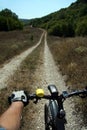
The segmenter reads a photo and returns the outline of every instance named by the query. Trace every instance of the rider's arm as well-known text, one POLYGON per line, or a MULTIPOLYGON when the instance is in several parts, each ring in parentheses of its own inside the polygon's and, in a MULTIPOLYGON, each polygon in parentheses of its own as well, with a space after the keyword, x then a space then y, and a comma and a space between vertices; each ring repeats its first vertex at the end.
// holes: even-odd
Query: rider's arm
POLYGON ((28 99, 27 94, 23 91, 14 91, 9 98, 9 101, 11 105, 10 106, 6 111, 7 112, 4 112, 0 118, 0 127, 5 128, 7 130, 18 130, 20 127, 21 116, 24 105, 25 107, 28 103, 28 99))
POLYGON ((18 130, 20 128, 20 124, 22 111, 24 106, 22 102, 13 102, 10 107, 5 111, 7 112, 4 112, 0 118, 0 126, 6 129, 7 130, 18 130))

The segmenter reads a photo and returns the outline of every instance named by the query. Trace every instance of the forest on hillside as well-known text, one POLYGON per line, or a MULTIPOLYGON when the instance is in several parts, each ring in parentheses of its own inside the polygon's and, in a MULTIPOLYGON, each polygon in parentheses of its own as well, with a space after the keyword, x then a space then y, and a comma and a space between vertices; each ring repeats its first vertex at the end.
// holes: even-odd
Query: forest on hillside
POLYGON ((5 10, 0 11, 0 31, 8 31, 12 30, 21 29, 23 28, 23 25, 18 18, 18 17, 15 13, 8 9, 3 9, 5 10))
POLYGON ((29 20, 29 23, 27 19, 23 20, 19 20, 17 15, 15 13, 8 9, 3 9, 5 10, 0 11, 0 31, 8 31, 12 30, 23 29, 23 26, 27 24, 28 25, 35 27, 37 27, 42 28, 47 30, 48 34, 56 36, 65 37, 83 36, 87 36, 87 0, 77 0, 76 2, 71 4, 68 8, 63 8, 58 11, 55 12, 41 18, 37 18, 29 20))
POLYGON ((61 36, 66 37, 81 36, 86 36, 87 34, 87 0, 77 0, 76 2, 71 4, 68 8, 64 8, 58 11, 48 15, 41 18, 31 19, 29 22, 29 24, 35 27, 38 27, 46 29, 50 35, 61 36))

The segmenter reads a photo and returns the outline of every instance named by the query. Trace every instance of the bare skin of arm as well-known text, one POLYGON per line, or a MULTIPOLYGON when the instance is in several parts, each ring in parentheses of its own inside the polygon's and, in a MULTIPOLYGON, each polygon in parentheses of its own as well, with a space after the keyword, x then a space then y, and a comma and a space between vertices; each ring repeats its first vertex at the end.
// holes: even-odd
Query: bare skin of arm
POLYGON ((1 115, 0 120, 0 126, 4 127, 6 130, 18 130, 20 127, 21 118, 22 112, 24 106, 22 102, 20 101, 16 102, 13 102, 9 108, 1 115))

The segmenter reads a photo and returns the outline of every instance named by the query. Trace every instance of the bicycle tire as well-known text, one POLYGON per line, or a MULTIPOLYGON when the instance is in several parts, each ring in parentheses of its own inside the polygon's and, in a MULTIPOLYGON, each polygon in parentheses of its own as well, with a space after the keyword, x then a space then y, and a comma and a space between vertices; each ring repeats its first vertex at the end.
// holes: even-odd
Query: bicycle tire
POLYGON ((45 126, 45 130, 54 130, 50 123, 50 119, 49 114, 50 116, 49 111, 49 109, 47 104, 45 104, 44 109, 44 114, 45 126))
POLYGON ((65 130, 65 124, 64 126, 65 122, 63 118, 62 120, 58 118, 57 117, 56 123, 57 121, 56 126, 57 129, 55 130, 65 130))
POLYGON ((51 100, 49 103, 50 109, 51 112, 53 125, 51 126, 53 126, 53 130, 65 130, 65 126, 64 123, 65 125, 65 120, 63 119, 58 118, 57 114, 58 116, 58 106, 56 101, 55 100, 51 100))

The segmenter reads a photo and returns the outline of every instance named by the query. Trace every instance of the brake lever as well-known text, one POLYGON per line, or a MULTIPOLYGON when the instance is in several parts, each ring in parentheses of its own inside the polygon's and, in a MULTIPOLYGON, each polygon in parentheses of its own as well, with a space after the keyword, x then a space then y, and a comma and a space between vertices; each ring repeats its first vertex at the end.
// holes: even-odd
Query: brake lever
POLYGON ((85 95, 79 95, 80 98, 86 98, 87 97, 86 93, 85 95))
POLYGON ((37 104, 38 102, 38 100, 42 99, 37 97, 33 102, 33 103, 37 104))
POLYGON ((79 97, 84 98, 86 98, 87 97, 87 93, 83 93, 85 94, 80 94, 79 97))
POLYGON ((33 103, 37 104, 38 100, 39 99, 35 99, 33 102, 33 103))

